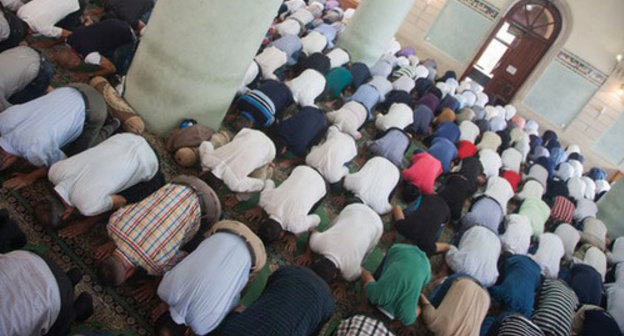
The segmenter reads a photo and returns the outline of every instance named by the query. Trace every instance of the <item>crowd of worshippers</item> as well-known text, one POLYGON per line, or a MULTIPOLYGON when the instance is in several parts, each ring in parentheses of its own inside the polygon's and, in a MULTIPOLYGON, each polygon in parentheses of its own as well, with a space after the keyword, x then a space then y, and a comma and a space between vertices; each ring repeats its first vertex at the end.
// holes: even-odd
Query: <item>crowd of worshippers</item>
MULTIPOLYGON (((425 327, 436 335, 620 335, 624 329, 624 238, 610 239, 595 202, 611 188, 601 168, 586 169, 579 146, 563 146, 553 131, 540 132, 536 121, 523 119, 512 105, 491 106, 481 86, 467 80, 459 83, 451 70, 439 77, 434 60, 420 61, 413 49, 394 42, 373 66, 351 61, 349 51, 333 46, 354 11, 341 9, 336 1, 286 0, 248 70, 227 119, 241 126, 236 135, 225 129, 213 130, 189 119, 167 136, 166 147, 182 167, 201 167, 196 176, 180 175, 166 182, 157 154, 143 137, 144 122, 102 75, 124 74, 153 5, 150 0, 105 0, 105 13, 99 21, 84 13, 85 4, 76 0, 1 0, 0 39, 0 171, 12 171, 20 158, 36 168, 7 178, 1 187, 19 190, 46 176, 55 190, 32 207, 35 221, 69 240, 104 222, 110 240, 97 249, 98 281, 105 286, 120 286, 141 268, 152 278, 134 292, 139 303, 157 296, 162 301, 153 312, 156 335, 184 335, 189 329, 197 335, 316 335, 336 310, 330 287, 360 280, 362 310, 348 313, 334 330, 334 335, 392 335, 397 327, 413 325, 421 315, 425 327), (300 266, 281 266, 271 274, 259 298, 247 307, 240 305, 240 294, 267 264, 267 246, 279 245, 294 253, 296 237, 309 232, 306 251, 295 259, 300 266), (56 65, 74 70, 82 63, 93 64, 90 84, 76 83, 53 89, 49 86, 56 65), (386 233, 394 243, 374 273, 361 266, 385 232, 381 216, 391 214, 392 222, 386 233), (316 232, 322 218, 314 212, 329 193, 337 196, 339 212, 326 231, 316 232), (50 37, 54 49, 52 63, 36 49, 20 43, 30 33, 50 37), (259 194, 258 206, 244 213, 248 224, 226 218, 231 206, 259 194), (272 180, 276 162, 292 170, 279 186, 272 180), (368 158, 355 173, 346 167, 359 154, 368 158), (374 124, 374 137, 357 146, 367 124, 374 124), (222 203, 216 192, 225 185, 235 195, 222 203), (429 257, 443 255, 440 272, 433 273, 429 257), (439 239, 446 227, 457 234, 449 244, 439 239), (427 147, 406 153, 417 140, 427 147), (404 207, 390 202, 399 197, 404 207), (297 113, 286 114, 294 104, 297 113)), ((4 209, 0 215, 0 335, 67 335, 72 324, 93 315, 92 298, 85 292, 74 298, 74 287, 83 277, 78 267, 64 272, 53 260, 23 248, 28 239, 4 209)))

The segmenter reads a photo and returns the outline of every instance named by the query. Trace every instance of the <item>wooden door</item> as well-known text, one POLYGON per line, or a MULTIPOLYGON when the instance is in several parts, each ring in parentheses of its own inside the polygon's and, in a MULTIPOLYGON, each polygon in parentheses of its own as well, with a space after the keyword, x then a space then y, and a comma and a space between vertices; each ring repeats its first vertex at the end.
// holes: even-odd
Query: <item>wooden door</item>
POLYGON ((509 102, 545 53, 549 45, 543 40, 531 34, 521 32, 517 37, 495 67, 492 73, 492 77, 485 87, 485 92, 496 98, 501 102, 509 102))

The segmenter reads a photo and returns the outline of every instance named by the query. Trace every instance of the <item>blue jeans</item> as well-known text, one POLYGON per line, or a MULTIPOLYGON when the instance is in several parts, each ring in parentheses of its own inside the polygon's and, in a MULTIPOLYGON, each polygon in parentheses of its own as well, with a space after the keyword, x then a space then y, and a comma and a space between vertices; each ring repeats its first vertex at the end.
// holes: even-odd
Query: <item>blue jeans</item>
POLYGON ((54 69, 52 64, 46 57, 42 55, 41 58, 40 68, 37 77, 32 81, 22 90, 12 95, 8 100, 12 104, 22 104, 35 99, 45 94, 46 90, 49 86, 54 75, 54 69))

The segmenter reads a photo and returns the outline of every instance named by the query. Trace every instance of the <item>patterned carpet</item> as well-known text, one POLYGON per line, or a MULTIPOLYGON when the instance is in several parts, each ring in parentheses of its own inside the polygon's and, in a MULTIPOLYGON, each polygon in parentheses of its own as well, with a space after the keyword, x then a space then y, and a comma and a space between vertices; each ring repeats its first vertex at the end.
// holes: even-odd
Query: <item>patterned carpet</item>
MULTIPOLYGON (((75 266, 79 267, 85 275, 77 287, 77 292, 87 291, 94 297, 95 314, 85 322, 75 326, 73 334, 88 330, 111 331, 113 335, 151 335, 153 331, 151 320, 151 312, 158 302, 154 297, 148 304, 136 302, 132 294, 146 275, 138 273, 124 285, 117 288, 105 288, 98 283, 96 275, 97 263, 93 257, 98 246, 107 241, 103 222, 90 232, 74 239, 62 239, 54 231, 45 229, 33 221, 32 207, 40 199, 53 192, 51 185, 47 180, 40 180, 33 185, 18 191, 8 191, 0 188, 0 208, 6 208, 27 235, 29 243, 27 248, 44 254, 56 262, 65 270, 75 266)), ((293 264, 296 256, 304 251, 307 235, 299 237, 297 253, 290 253, 277 243, 268 248, 269 261, 257 278, 244 290, 242 300, 245 305, 253 302, 260 294, 269 274, 281 265, 293 264)), ((360 305, 359 282, 347 284, 345 297, 337 297, 339 286, 333 286, 337 310, 335 315, 322 330, 321 335, 328 335, 342 318, 358 311, 360 305)), ((180 173, 199 175, 199 169, 180 169, 166 151, 162 140, 150 133, 143 134, 160 157, 162 169, 168 180, 180 173)), ((316 212, 322 219, 319 229, 324 230, 343 207, 344 196, 330 192, 316 212)), ((382 216, 386 231, 378 246, 368 257, 363 266, 372 271, 376 269, 388 247, 393 243, 387 232, 390 225, 391 215, 382 216)), ((362 139, 358 140, 359 156, 348 165, 351 172, 357 171, 369 157, 364 145, 365 141, 374 137, 375 131, 373 123, 369 123, 365 128, 362 139)), ((239 203, 232 207, 225 206, 225 217, 247 222, 243 216, 246 211, 256 206, 258 196, 250 200, 239 203)), ((80 81, 82 76, 58 70, 52 82, 55 87, 74 81, 80 81)), ((287 154, 276 160, 277 166, 273 178, 278 184, 286 178, 292 169, 281 166, 282 159, 292 158, 292 154, 287 154)), ((230 112, 223 127, 234 133, 241 127, 241 120, 230 112)), ((427 334, 419 321, 415 326, 394 331, 404 335, 422 335, 427 334)), ((13 172, 20 171, 24 172, 33 169, 22 162, 0 176, 0 182, 10 177, 13 172)), ((411 154, 415 148, 425 148, 419 140, 415 138, 404 159, 404 167, 408 167, 411 154)), ((341 106, 343 102, 339 101, 320 103, 322 109, 328 111, 341 106)), ((218 191, 222 203, 231 198, 232 193, 222 186, 218 191)), ((451 228, 446 228, 442 236, 442 241, 449 241, 453 233, 451 228)), ((440 256, 431 258, 434 275, 439 267, 440 256)), ((400 200, 395 197, 392 204, 401 204, 400 200)), ((257 227, 257 223, 248 223, 253 230, 257 227)), ((297 112, 294 106, 288 113, 297 112)), ((37 41, 30 39, 31 43, 37 41)))

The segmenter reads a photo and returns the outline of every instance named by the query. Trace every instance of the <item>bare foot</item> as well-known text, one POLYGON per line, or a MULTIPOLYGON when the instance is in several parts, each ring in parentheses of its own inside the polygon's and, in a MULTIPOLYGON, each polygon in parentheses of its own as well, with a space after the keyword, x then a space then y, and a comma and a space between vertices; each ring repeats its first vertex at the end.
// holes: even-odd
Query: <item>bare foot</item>
POLYGON ((152 322, 156 322, 157 319, 162 315, 166 313, 168 309, 168 305, 164 302, 162 302, 157 306, 156 306, 152 312, 152 317, 151 315, 152 321, 152 322))
POLYGON ((293 166, 297 163, 298 160, 296 159, 283 159, 278 161, 278 163, 281 168, 289 168, 293 166))
POLYGON ((244 218, 251 222, 259 222, 262 218, 263 211, 261 207, 256 207, 246 211, 244 214, 244 218))
POLYGON ((284 238, 284 246, 286 251, 292 254, 296 250, 297 244, 296 236, 295 236, 291 234, 287 234, 284 238))
POLYGON ((106 258, 112 254, 115 251, 116 247, 115 243, 112 241, 108 241, 108 242, 104 244, 97 248, 95 255, 96 260, 102 260, 106 258))
POLYGON ((140 287, 133 291, 133 295, 136 300, 140 303, 146 302, 152 299, 156 295, 158 287, 160 283, 161 278, 154 278, 140 281, 140 287))
POLYGON ((77 220, 73 222, 66 227, 58 231, 58 235, 62 238, 66 239, 73 238, 86 232, 90 230, 97 222, 90 218, 86 218, 81 220, 77 220))
POLYGON ((31 185, 34 181, 28 174, 20 173, 15 173, 13 177, 5 181, 2 185, 3 188, 8 189, 18 190, 23 188, 24 187, 31 185))
POLYGON ((332 203, 339 209, 343 208, 347 200, 346 196, 342 195, 335 197, 333 202, 332 203))
POLYGON ((295 262, 297 265, 304 266, 310 266, 311 262, 311 257, 309 254, 305 253, 295 258, 295 262))
POLYGON ((334 297, 337 300, 342 300, 346 298, 347 294, 346 286, 344 282, 340 281, 335 283, 331 285, 332 293, 334 297))

